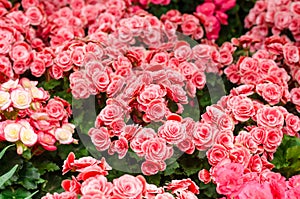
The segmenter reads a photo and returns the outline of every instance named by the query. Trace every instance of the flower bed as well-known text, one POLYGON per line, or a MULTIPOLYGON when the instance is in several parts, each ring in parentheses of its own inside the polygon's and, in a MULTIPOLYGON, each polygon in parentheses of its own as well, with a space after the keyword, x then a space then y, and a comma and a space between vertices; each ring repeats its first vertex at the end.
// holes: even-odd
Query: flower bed
POLYGON ((136 199, 140 198, 167 199, 214 198, 299 198, 299 156, 300 142, 299 138, 300 124, 300 54, 299 50, 300 20, 300 2, 291 0, 260 0, 256 1, 210 0, 202 2, 169 0, 67 0, 63 1, 37 0, 8 1, 4 0, 0 2, 1 23, 0 30, 0 78, 0 168, 0 198, 87 198, 136 199))

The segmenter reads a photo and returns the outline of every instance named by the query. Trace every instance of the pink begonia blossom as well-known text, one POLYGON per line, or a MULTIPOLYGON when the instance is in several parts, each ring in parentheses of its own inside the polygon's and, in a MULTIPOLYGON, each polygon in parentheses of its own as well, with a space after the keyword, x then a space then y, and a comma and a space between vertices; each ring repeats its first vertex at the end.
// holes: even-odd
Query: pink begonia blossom
POLYGON ((270 185, 266 183, 261 184, 257 182, 250 182, 246 184, 245 184, 238 195, 237 196, 238 199, 255 198, 273 198, 272 191, 271 193, 270 185))
POLYGON ((229 10, 235 6, 236 1, 234 0, 227 1, 221 0, 216 0, 212 1, 208 0, 210 1, 205 1, 204 3, 197 6, 196 11, 197 13, 201 14, 204 20, 204 26, 206 31, 206 35, 208 39, 214 40, 218 38, 219 36, 219 32, 221 28, 221 24, 227 25, 228 23, 227 21, 228 17, 226 13, 225 12, 229 10))
POLYGON ((209 171, 205 169, 203 169, 199 171, 198 176, 199 180, 200 180, 206 184, 207 184, 211 181, 211 177, 209 171))

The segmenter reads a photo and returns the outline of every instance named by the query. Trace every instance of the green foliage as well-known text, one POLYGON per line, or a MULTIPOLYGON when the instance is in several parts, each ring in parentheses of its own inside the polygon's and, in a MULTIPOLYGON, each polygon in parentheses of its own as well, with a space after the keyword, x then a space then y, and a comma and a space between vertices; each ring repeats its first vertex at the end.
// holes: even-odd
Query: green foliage
POLYGON ((214 184, 211 182, 207 184, 205 184, 201 182, 199 186, 200 190, 201 197, 198 197, 202 199, 207 198, 220 198, 220 195, 216 192, 216 188, 215 184, 214 184))
POLYGON ((28 190, 36 189, 38 188, 38 184, 43 183, 44 181, 41 177, 40 173, 39 173, 37 168, 35 168, 31 162, 24 162, 22 169, 18 172, 18 176, 19 178, 17 182, 17 183, 21 185, 28 190))
POLYGON ((150 4, 148 11, 158 17, 165 13, 169 10, 174 9, 178 10, 183 13, 194 13, 197 6, 201 1, 189 0, 172 0, 170 4, 166 6, 165 6, 150 4))
MULTIPOLYGON (((17 163, 16 165, 7 172, 1 176, 0 177, 0 188, 13 176, 16 171, 18 167, 17 163)), ((0 159, 4 156, 5 152, 11 147, 15 145, 9 145, 7 146, 3 149, 2 150, 0 153, 0 159)))
POLYGON ((11 145, 9 145, 4 148, 0 153, 0 159, 3 157, 7 149, 8 149, 13 146, 15 146, 13 144, 11 145))
POLYGON ((60 168, 57 164, 52 162, 48 160, 41 162, 35 165, 35 167, 39 170, 37 171, 41 174, 40 175, 46 174, 44 173, 49 172, 59 171, 60 169, 60 168))
POLYGON ((28 197, 33 194, 30 194, 32 193, 23 188, 20 188, 15 190, 13 189, 8 189, 3 191, 0 195, 0 199, 23 199, 28 197))
POLYGON ((88 151, 82 144, 74 145, 62 145, 58 146, 58 150, 52 152, 46 151, 39 156, 23 155, 21 156, 17 154, 15 145, 6 146, 7 145, 1 146, 2 150, 0 153, 0 157, 2 156, 0 163, 0 199, 9 199, 13 198, 18 199, 33 198, 40 198, 48 192, 61 192, 62 190, 60 183, 64 179, 70 177, 70 175, 62 176, 61 170, 63 163, 69 152, 74 151, 78 158, 89 155, 88 151), (5 182, 2 187, 3 180, 5 182), (5 151, 5 154, 2 152, 5 151))
POLYGON ((69 88, 70 88, 69 83, 68 77, 64 77, 63 79, 56 80, 54 79, 46 80, 43 78, 41 78, 37 81, 39 81, 38 87, 42 87, 47 91, 50 93, 51 97, 57 96, 62 98, 69 102, 71 105, 72 101, 72 95, 69 88))
POLYGON ((283 140, 281 144, 277 149, 276 153, 274 154, 274 158, 272 162, 275 166, 275 167, 274 171, 279 172, 283 175, 288 178, 294 175, 300 174, 300 152, 299 154, 300 148, 300 139, 295 137, 284 135, 284 136, 283 140))
POLYGON ((0 187, 2 187, 5 182, 6 182, 13 176, 16 171, 18 167, 18 165, 15 165, 11 170, 4 174, 5 175, 0 176, 0 187))
POLYGON ((176 169, 177 171, 180 167, 180 166, 176 160, 175 162, 170 165, 167 166, 165 171, 163 172, 164 176, 168 176, 171 175, 176 172, 176 169))

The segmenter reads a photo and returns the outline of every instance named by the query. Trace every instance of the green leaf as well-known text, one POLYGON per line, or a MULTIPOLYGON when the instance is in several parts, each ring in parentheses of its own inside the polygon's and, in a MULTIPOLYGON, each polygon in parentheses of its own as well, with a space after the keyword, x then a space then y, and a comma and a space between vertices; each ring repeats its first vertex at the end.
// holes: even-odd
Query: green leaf
POLYGON ((25 159, 30 160, 32 156, 31 151, 32 150, 25 150, 22 155, 25 159))
POLYGON ((18 167, 18 165, 15 165, 11 170, 4 174, 5 175, 0 176, 0 187, 2 187, 4 183, 10 179, 14 174, 16 171, 18 167))
POLYGON ((60 85, 62 83, 58 80, 52 79, 47 82, 45 82, 43 86, 45 90, 51 90, 60 85))
POLYGON ((167 166, 166 170, 163 172, 165 176, 167 176, 173 174, 177 168, 181 167, 180 166, 176 160, 173 164, 167 166))
POLYGON ((156 175, 150 176, 146 176, 146 179, 149 184, 154 184, 158 186, 160 186, 161 176, 162 175, 157 174, 156 175))
POLYGON ((35 164, 35 166, 39 171, 40 175, 42 175, 46 173, 47 172, 51 172, 55 171, 60 170, 59 166, 56 164, 52 162, 48 161, 44 161, 42 162, 38 162, 38 164, 35 164))
POLYGON ((289 148, 288 147, 286 154, 287 152, 286 156, 286 160, 294 159, 295 160, 300 158, 300 152, 299 154, 300 150, 300 146, 294 146, 289 148))
POLYGON ((10 145, 4 148, 0 153, 0 159, 3 157, 7 149, 8 149, 13 146, 15 145, 13 144, 11 145, 10 145))
POLYGON ((15 190, 13 189, 8 189, 3 191, 0 195, 0 199, 23 199, 28 198, 28 195, 29 197, 31 193, 23 188, 19 188, 15 190))
POLYGON ((19 178, 18 183, 22 185, 25 188, 29 190, 30 189, 37 189, 37 185, 44 182, 44 180, 40 178, 40 174, 37 168, 34 167, 31 162, 26 162, 23 167, 20 171, 19 174, 19 178))
POLYGON ((300 174, 300 169, 299 171, 300 163, 300 157, 299 153, 300 149, 300 139, 296 137, 292 137, 290 136, 284 135, 283 139, 280 145, 277 149, 275 154, 274 155, 274 159, 270 162, 275 165, 275 167, 274 171, 279 172, 287 178, 293 175, 295 175, 300 174))
POLYGON ((181 165, 184 170, 185 174, 188 176, 190 176, 197 173, 198 172, 199 172, 202 167, 199 160, 186 158, 186 159, 183 160, 185 161, 180 162, 180 167, 181 165))
POLYGON ((39 191, 38 190, 36 191, 30 195, 25 198, 26 199, 31 199, 34 195, 38 193, 39 191))
POLYGON ((205 195, 206 196, 210 198, 219 198, 219 197, 216 191, 216 185, 212 183, 208 183, 208 184, 201 183, 200 187, 199 185, 201 191, 200 192, 200 193, 205 195))

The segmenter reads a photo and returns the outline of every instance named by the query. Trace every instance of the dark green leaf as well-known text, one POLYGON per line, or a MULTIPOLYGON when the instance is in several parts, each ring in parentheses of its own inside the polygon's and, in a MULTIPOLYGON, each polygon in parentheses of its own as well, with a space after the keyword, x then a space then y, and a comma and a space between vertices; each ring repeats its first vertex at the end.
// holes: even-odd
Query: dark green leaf
POLYGON ((300 146, 292 146, 294 147, 287 148, 286 156, 286 160, 294 159, 295 160, 300 158, 300 152, 299 154, 300 150, 300 146))
POLYGON ((21 170, 20 172, 19 170, 19 178, 18 183, 22 185, 25 188, 30 190, 31 189, 37 189, 37 185, 43 182, 44 182, 44 180, 40 178, 40 174, 37 168, 34 167, 31 162, 26 162, 21 170))
POLYGON ((49 81, 44 83, 43 86, 44 89, 47 90, 51 90, 60 85, 62 83, 58 80, 53 79, 49 80, 49 81))
POLYGON ((15 190, 11 189, 8 189, 3 191, 0 195, 0 199, 24 199, 32 194, 28 191, 22 188, 20 188, 15 190))
POLYGON ((165 176, 166 176, 170 175, 174 173, 176 169, 180 167, 177 161, 176 161, 170 165, 169 164, 164 172, 163 172, 165 176))
POLYGON ((15 145, 13 144, 11 145, 10 145, 4 148, 0 153, 0 159, 3 157, 7 149, 8 149, 13 146, 15 145))
POLYGON ((52 162, 48 161, 44 161, 42 162, 38 162, 40 163, 36 165, 36 167, 39 171, 40 175, 42 175, 47 172, 51 172, 55 171, 60 170, 60 167, 56 164, 52 162))
POLYGON ((154 184, 158 186, 160 185, 161 177, 159 174, 158 174, 151 176, 147 176, 146 178, 148 183, 150 184, 154 184))

